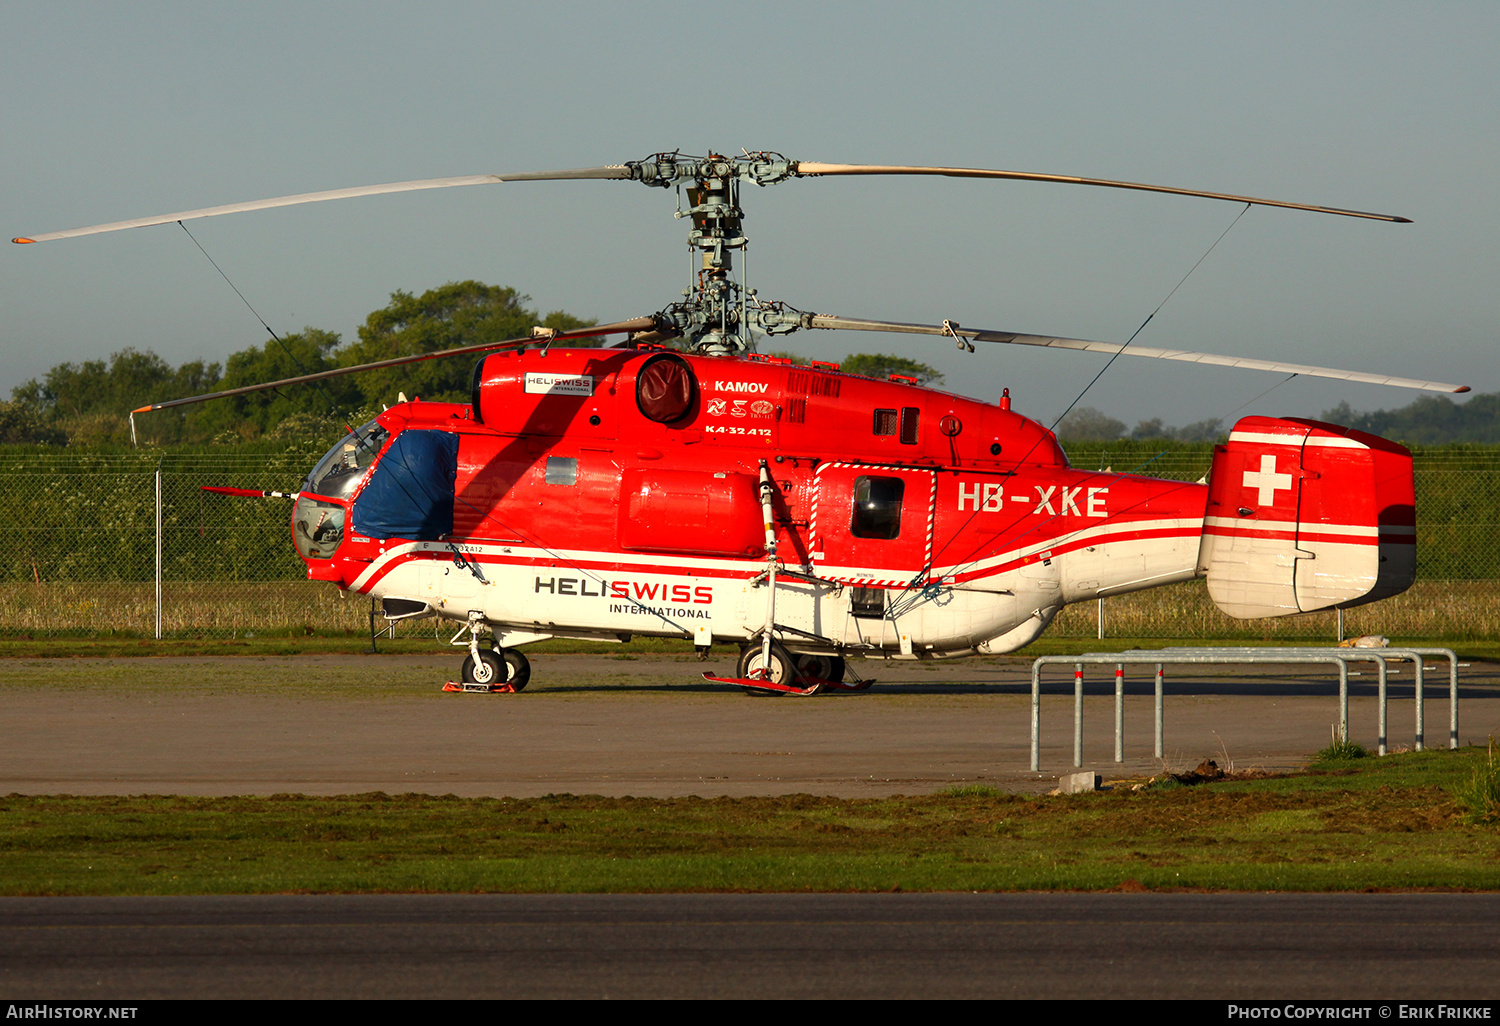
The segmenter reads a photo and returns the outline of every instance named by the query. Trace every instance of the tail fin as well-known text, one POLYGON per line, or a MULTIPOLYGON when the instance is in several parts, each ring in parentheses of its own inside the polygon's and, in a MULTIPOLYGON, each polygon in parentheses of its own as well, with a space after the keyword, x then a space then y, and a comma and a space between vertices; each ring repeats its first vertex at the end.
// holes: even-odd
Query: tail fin
POLYGON ((1216 447, 1209 482, 1209 494, 1199 559, 1212 598, 1223 611, 1238 618, 1269 617, 1361 604, 1396 594, 1411 586, 1415 573, 1414 487, 1411 454, 1406 448, 1376 436, 1316 421, 1287 418, 1247 417, 1237 422, 1226 445, 1216 447))

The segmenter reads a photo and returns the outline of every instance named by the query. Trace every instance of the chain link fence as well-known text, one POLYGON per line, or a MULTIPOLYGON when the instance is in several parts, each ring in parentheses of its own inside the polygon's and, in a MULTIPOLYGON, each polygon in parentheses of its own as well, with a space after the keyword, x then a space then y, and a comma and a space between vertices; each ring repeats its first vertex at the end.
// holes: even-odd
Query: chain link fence
MULTIPOLYGON (((293 450, 273 454, 236 452, 83 454, 44 452, 0 454, 0 636, 242 637, 286 633, 365 636, 369 629, 369 602, 305 579, 305 567, 289 545, 290 500, 239 498, 203 492, 204 484, 291 492, 321 453, 293 450), (162 514, 159 592, 156 517, 158 480, 162 514)), ((1402 596, 1345 611, 1345 634, 1382 634, 1397 638, 1495 639, 1500 627, 1500 448, 1446 447, 1416 452, 1418 582, 1402 596)), ((1048 633, 1056 636, 1158 638, 1331 641, 1339 635, 1336 613, 1322 613, 1271 620, 1239 621, 1219 613, 1199 581, 1067 607, 1048 633)), ((1149 455, 1097 446, 1069 448, 1074 465, 1193 481, 1207 473, 1211 453, 1206 445, 1149 455)))
POLYGON ((289 544, 290 499, 232 497, 202 491, 202 484, 291 492, 320 454, 292 451, 275 454, 224 454, 0 455, 0 519, 7 527, 0 548, 0 636, 243 637, 263 633, 367 634, 369 603, 305 579, 305 566, 289 544), (158 486, 162 517, 161 546, 158 554, 156 518, 158 486))

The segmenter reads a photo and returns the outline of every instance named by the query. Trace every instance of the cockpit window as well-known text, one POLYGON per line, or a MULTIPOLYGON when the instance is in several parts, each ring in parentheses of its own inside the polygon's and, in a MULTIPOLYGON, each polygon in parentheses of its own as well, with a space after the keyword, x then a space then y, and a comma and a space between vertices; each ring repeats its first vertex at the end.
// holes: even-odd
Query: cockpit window
POLYGON ((388 432, 376 422, 372 421, 346 437, 333 447, 319 462, 303 484, 302 491, 341 500, 348 499, 388 439, 388 432))

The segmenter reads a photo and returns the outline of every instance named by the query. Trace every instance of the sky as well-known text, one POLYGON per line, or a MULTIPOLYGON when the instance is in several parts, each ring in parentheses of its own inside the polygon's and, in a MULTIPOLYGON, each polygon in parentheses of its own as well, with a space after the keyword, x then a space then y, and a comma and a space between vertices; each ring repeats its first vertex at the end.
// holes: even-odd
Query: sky
MULTIPOLYGON (((1356 369, 1499 389, 1500 61, 1500 5, 1485 3, 667 3, 89 3, 0 1, 0 219, 4 238, 223 203, 393 180, 615 164, 665 150, 774 150, 796 160, 982 167, 1129 180, 1400 214, 1412 225, 1258 208, 1211 201, 1058 185, 931 178, 813 179, 743 190, 749 283, 763 296, 822 313, 1125 342, 1159 306, 1138 344, 1356 369)), ((194 237, 277 332, 317 326, 347 337, 392 294, 470 278, 520 289, 538 309, 612 321, 660 310, 687 288, 689 260, 673 193, 619 181, 507 184, 340 201, 189 222, 194 237)), ((216 360, 266 339, 258 321, 178 225, 4 248, 0 270, 0 396, 58 363, 105 359, 125 347, 153 350, 169 361, 216 360)), ((805 331, 775 345, 822 360, 866 350, 909 356, 939 368, 953 391, 993 400, 1008 386, 1018 411, 1050 423, 1076 400, 1128 423, 1159 417, 1168 425, 1255 414, 1313 416, 1344 401, 1357 410, 1405 406, 1419 392, 1122 357, 1079 399, 1104 357, 990 345, 968 355, 943 339, 805 331)))

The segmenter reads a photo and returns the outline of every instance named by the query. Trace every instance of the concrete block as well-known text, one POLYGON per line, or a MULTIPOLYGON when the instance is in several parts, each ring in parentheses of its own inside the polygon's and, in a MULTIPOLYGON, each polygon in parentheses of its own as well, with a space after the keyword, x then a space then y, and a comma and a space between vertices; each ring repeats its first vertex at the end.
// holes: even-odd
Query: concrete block
POLYGON ((1100 775, 1092 771, 1083 771, 1065 776, 1060 777, 1058 791, 1063 794, 1090 792, 1098 790, 1100 785, 1101 779, 1100 775))

